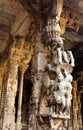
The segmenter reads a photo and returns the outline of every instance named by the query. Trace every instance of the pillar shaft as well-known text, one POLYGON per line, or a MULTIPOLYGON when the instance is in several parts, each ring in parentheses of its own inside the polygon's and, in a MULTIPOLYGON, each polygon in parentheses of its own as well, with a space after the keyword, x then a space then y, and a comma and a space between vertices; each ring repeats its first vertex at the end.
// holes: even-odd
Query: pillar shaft
POLYGON ((19 130, 20 130, 22 126, 21 125, 21 113, 22 101, 23 87, 23 83, 24 75, 25 74, 21 73, 20 82, 19 88, 19 92, 17 93, 19 93, 18 100, 18 104, 17 117, 17 127, 16 125, 17 129, 18 130, 19 127, 19 130))
POLYGON ((3 129, 1 130, 6 130, 10 129, 11 130, 15 130, 15 100, 17 89, 17 84, 18 80, 17 79, 18 65, 14 63, 16 63, 14 60, 12 63, 12 60, 10 64, 7 65, 9 66, 8 70, 8 74, 6 84, 6 88, 5 86, 6 90, 5 105, 4 112, 3 127, 3 129))
POLYGON ((25 70, 26 70, 24 66, 22 66, 20 70, 21 70, 21 73, 19 86, 19 90, 18 94, 19 92, 18 97, 18 104, 17 117, 16 130, 19 130, 17 129, 21 130, 22 127, 21 120, 22 106, 22 100, 23 92, 23 88, 24 74, 25 70))
POLYGON ((28 129, 31 130, 39 130, 37 124, 37 118, 39 115, 40 99, 41 95, 42 81, 43 74, 45 70, 45 66, 46 58, 45 58, 46 56, 44 52, 44 47, 41 40, 41 34, 40 32, 37 36, 35 47, 33 56, 32 61, 32 67, 31 74, 33 86, 32 90, 32 94, 30 99, 29 114, 28 129))
POLYGON ((70 114, 70 118, 68 122, 68 130, 73 130, 73 102, 71 102, 70 114))
POLYGON ((79 107, 78 112, 78 119, 79 129, 82 129, 82 118, 81 107, 81 103, 80 99, 81 97, 81 93, 79 91, 78 98, 78 109, 79 107))
POLYGON ((4 86, 4 80, 3 82, 4 76, 4 67, 1 67, 0 65, 0 118, 1 116, 0 121, 0 129, 2 129, 2 125, 3 115, 4 101, 4 89, 5 91, 4 86))
POLYGON ((77 81, 73 81, 73 130, 78 130, 80 128, 78 128, 77 115, 78 108, 77 97, 77 81))

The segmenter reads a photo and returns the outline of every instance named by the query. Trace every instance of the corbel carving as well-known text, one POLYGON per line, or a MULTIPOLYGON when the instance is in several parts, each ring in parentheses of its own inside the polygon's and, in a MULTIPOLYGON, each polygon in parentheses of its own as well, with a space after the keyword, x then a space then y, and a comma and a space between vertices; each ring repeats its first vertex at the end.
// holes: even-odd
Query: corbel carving
POLYGON ((32 46, 24 40, 26 39, 24 38, 21 37, 21 38, 16 39, 18 38, 14 38, 14 41, 10 50, 10 55, 9 56, 10 62, 15 64, 16 61, 16 64, 20 65, 20 64, 24 63, 22 64, 28 64, 30 61, 32 57, 33 51, 33 46, 32 46))
POLYGON ((63 8, 61 15, 60 20, 61 34, 63 34, 65 33, 65 31, 67 24, 68 20, 68 16, 66 10, 65 12, 63 8))
POLYGON ((25 43, 23 48, 22 51, 22 56, 20 62, 20 63, 27 64, 28 66, 28 64, 31 60, 33 53, 33 46, 29 45, 31 44, 25 43))
POLYGON ((15 37, 14 40, 14 41, 10 50, 10 57, 11 59, 15 59, 20 60, 20 57, 23 55, 22 52, 23 47, 25 40, 24 38, 19 38, 18 41, 15 37))

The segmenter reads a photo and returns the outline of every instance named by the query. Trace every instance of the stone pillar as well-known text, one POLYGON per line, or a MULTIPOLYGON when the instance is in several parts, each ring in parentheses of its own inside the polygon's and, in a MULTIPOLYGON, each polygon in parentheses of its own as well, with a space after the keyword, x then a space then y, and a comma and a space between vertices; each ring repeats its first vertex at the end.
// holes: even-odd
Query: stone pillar
POLYGON ((11 60, 9 64, 8 65, 8 74, 6 84, 6 88, 5 86, 6 90, 5 104, 4 113, 3 126, 2 130, 15 130, 15 100, 17 89, 17 85, 18 81, 17 77, 18 69, 18 65, 16 60, 11 60))
POLYGON ((77 96, 77 81, 73 81, 73 130, 79 130, 78 126, 77 115, 78 109, 77 96))
POLYGON ((33 81, 32 79, 33 84, 32 95, 30 101, 29 114, 30 115, 29 119, 29 123, 28 128, 31 130, 37 130, 37 120, 39 105, 40 99, 41 85, 41 78, 39 76, 41 75, 37 75, 37 77, 35 74, 33 81))
POLYGON ((16 126, 16 130, 21 130, 22 127, 21 122, 21 115, 22 109, 21 111, 22 107, 22 101, 23 89, 23 85, 24 77, 24 73, 27 68, 27 66, 26 65, 22 65, 21 67, 20 65, 20 75, 21 73, 20 78, 19 88, 18 97, 18 104, 17 117, 16 126))
POLYGON ((67 130, 68 126, 68 119, 70 119, 70 111, 72 96, 72 82, 73 78, 71 74, 74 66, 74 59, 71 51, 65 51, 64 49, 64 45, 63 40, 61 36, 61 34, 65 31, 61 30, 61 28, 59 23, 60 19, 60 15, 62 11, 63 0, 59 1, 57 0, 57 9, 56 14, 54 17, 48 16, 46 29, 47 35, 47 43, 50 44, 51 50, 50 56, 49 57, 49 61, 47 65, 47 83, 49 79, 49 84, 47 85, 44 81, 44 86, 49 92, 49 94, 47 94, 47 106, 48 106, 50 111, 49 111, 48 115, 50 120, 49 119, 51 130, 63 130, 63 129, 67 130))
POLYGON ((31 72, 31 77, 33 85, 31 98, 30 99, 29 114, 28 129, 31 130, 38 130, 37 125, 37 118, 39 115, 39 107, 41 94, 42 82, 42 78, 45 70, 46 60, 46 56, 44 52, 44 47, 41 41, 41 33, 38 33, 37 36, 37 38, 35 42, 36 42, 34 49, 33 57, 32 59, 32 63, 31 67, 32 65, 31 72))
POLYGON ((4 93, 4 89, 5 91, 4 86, 4 82, 3 81, 4 77, 4 73, 5 69, 4 65, 2 66, 0 66, 0 129, 2 129, 2 126, 3 116, 4 102, 4 95, 5 97, 4 93))
POLYGON ((78 119, 79 129, 82 129, 82 119, 81 106, 81 100, 80 102, 81 97, 81 93, 79 91, 78 96, 78 119))
POLYGON ((68 121, 68 130, 73 130, 73 102, 71 102, 70 115, 70 119, 68 121))

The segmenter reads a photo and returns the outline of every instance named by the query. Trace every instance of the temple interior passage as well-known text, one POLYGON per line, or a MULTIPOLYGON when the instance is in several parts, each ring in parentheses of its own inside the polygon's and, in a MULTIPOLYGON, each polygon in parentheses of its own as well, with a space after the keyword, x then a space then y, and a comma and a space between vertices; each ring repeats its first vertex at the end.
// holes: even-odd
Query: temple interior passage
POLYGON ((83 0, 0 0, 0 130, 83 130, 83 0))

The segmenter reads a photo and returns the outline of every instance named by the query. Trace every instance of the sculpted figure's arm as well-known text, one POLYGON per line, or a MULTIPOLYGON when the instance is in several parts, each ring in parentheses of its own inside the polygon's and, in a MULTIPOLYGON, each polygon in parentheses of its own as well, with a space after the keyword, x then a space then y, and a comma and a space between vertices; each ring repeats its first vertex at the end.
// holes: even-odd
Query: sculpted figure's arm
POLYGON ((47 68, 49 71, 53 71, 56 72, 55 68, 52 68, 51 64, 49 64, 48 63, 47 68))
POLYGON ((50 86, 50 79, 48 74, 46 73, 43 78, 43 83, 44 87, 49 88, 50 86))

